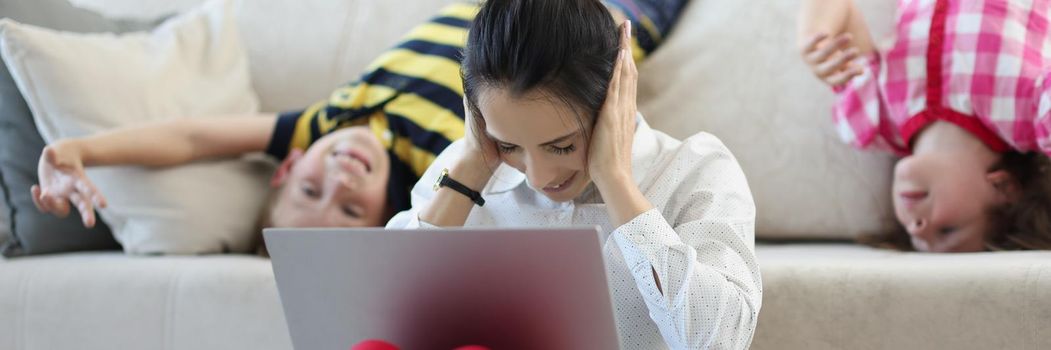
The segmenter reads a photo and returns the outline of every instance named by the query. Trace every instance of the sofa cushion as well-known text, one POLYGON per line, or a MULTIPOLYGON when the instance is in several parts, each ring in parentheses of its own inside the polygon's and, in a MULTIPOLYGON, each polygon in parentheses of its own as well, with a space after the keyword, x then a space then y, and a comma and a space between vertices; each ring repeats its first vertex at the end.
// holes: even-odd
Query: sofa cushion
MULTIPOLYGON (((239 37, 234 14, 235 2, 216 0, 167 21, 154 31, 119 35, 66 33, 0 20, 3 42, 0 48, 45 140, 84 136, 112 129, 177 118, 213 118, 231 115, 251 115, 258 111, 258 100, 251 88, 246 57, 239 37)), ((127 252, 145 254, 182 254, 253 251, 258 241, 257 218, 262 210, 268 190, 266 169, 257 163, 241 160, 220 160, 159 169, 149 169, 137 166, 88 168, 87 174, 107 198, 109 206, 98 211, 127 252)))
MULTIPOLYGON (((366 0, 344 1, 322 0, 300 0, 296 1, 242 1, 238 9, 238 20, 245 47, 248 53, 253 85, 260 98, 261 111, 280 112, 304 107, 328 96, 331 90, 357 78, 376 57, 399 41, 402 35, 429 18, 446 5, 464 0, 437 0, 415 1, 366 0)), ((75 4, 113 18, 151 19, 171 11, 187 9, 204 0, 70 0, 75 4)))
MULTIPOLYGON (((760 244, 757 248, 764 281, 764 301, 751 349, 1051 349, 1051 339, 1044 330, 1051 321, 1051 305, 1047 291, 1051 289, 1051 252, 1017 252, 954 254, 903 253, 845 244, 806 244, 780 245, 760 244)), ((268 259, 235 255, 192 257, 140 257, 109 253, 73 253, 0 261, 0 327, 0 349, 203 349, 292 349, 268 259)))
POLYGON ((182 256, 152 257, 129 256, 118 253, 76 253, 25 257, 0 262, 0 349, 132 349, 217 350, 221 349, 290 350, 291 346, 269 260, 253 256, 231 255, 195 257, 182 256))
MULTIPOLYGON (((59 218, 37 212, 31 200, 28 188, 37 181, 37 163, 45 143, 38 133, 30 111, 0 57, 0 195, 7 188, 6 196, 0 196, 0 251, 7 256, 83 250, 120 249, 119 245, 112 236, 108 227, 103 223, 92 229, 83 228, 79 213, 72 213, 68 218, 59 218), (15 234, 10 241, 4 239, 12 233, 12 226, 15 234)), ((71 6, 66 0, 0 0, 0 16, 31 24, 59 30, 82 32, 121 32, 148 29, 156 24, 152 21, 111 20, 91 12, 71 6)))
POLYGON ((907 253, 846 244, 811 244, 761 245, 757 249, 764 285, 764 298, 752 349, 1051 349, 1051 336, 1046 335, 1051 319, 1051 252, 998 252, 949 254, 907 253))
MULTIPOLYGON (((717 135, 737 157, 748 178, 757 206, 757 238, 849 238, 859 234, 882 232, 892 223, 890 186, 892 159, 889 155, 858 151, 838 141, 831 119, 832 91, 813 77, 795 50, 795 27, 799 0, 766 2, 761 5, 751 1, 691 1, 677 26, 669 36, 667 42, 640 66, 639 106, 655 128, 681 138, 703 130, 717 135)), ((878 37, 889 31, 893 23, 894 1, 858 1, 878 37)))

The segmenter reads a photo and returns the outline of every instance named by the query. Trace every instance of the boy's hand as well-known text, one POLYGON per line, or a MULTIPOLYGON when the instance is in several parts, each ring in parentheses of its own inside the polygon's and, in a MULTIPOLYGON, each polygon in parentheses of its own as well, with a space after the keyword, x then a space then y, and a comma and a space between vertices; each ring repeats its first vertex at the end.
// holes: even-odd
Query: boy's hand
POLYGON ((859 56, 859 49, 854 45, 852 36, 848 33, 843 33, 831 38, 826 34, 821 33, 815 35, 806 42, 801 49, 801 56, 816 77, 832 87, 839 87, 863 73, 863 69, 852 62, 859 56))
POLYGON ((94 206, 105 207, 106 201, 85 173, 82 156, 78 148, 73 143, 61 141, 44 148, 38 167, 39 185, 31 186, 32 197, 36 206, 41 212, 53 214, 60 217, 66 217, 70 211, 70 202, 74 205, 80 213, 85 227, 93 227, 96 222, 94 206))

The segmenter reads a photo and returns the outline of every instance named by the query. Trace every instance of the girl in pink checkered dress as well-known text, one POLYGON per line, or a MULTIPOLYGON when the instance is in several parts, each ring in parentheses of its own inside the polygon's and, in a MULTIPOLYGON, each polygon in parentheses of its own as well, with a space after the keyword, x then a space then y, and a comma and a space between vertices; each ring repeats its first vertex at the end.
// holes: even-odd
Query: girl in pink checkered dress
POLYGON ((876 47, 861 16, 851 0, 804 0, 800 22, 801 54, 816 76, 837 92, 832 116, 839 135, 848 143, 859 148, 879 148, 901 156, 894 169, 892 192, 896 217, 908 234, 901 234, 896 246, 924 251, 951 252, 1011 249, 1051 249, 1051 129, 1051 31, 1048 24, 1051 0, 899 0, 893 45, 885 49, 876 47))

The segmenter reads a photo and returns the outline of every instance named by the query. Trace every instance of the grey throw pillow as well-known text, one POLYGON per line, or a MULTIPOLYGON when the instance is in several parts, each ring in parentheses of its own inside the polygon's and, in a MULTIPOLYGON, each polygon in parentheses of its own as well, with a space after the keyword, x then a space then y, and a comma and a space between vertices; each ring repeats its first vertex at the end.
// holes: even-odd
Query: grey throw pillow
MULTIPOLYGON (((4 191, 3 186, 0 186, 0 247, 3 247, 9 239, 10 235, 9 216, 9 209, 7 203, 6 195, 6 191, 4 191)), ((1 180, 0 184, 2 184, 1 180)))
MULTIPOLYGON (((5 213, 0 218, 6 229, 0 230, 0 253, 7 257, 75 251, 121 249, 107 226, 101 222, 92 229, 83 228, 79 214, 74 210, 66 219, 40 213, 33 204, 29 189, 37 180, 37 163, 45 143, 39 134, 27 105, 17 88, 6 66, 0 57, 0 187, 3 203, 0 207, 5 213), (4 231, 10 232, 5 243, 3 235, 4 231)), ((124 32, 151 29, 157 22, 146 23, 107 19, 92 12, 74 7, 65 0, 0 0, 0 16, 13 19, 20 22, 59 30, 79 32, 124 32)))

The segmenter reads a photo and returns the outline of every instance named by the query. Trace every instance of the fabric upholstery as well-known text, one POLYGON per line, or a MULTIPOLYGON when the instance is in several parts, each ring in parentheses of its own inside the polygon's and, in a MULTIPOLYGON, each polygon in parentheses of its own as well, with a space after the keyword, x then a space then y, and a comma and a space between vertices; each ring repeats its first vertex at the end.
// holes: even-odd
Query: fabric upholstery
POLYGON ((875 249, 847 244, 788 244, 784 245, 761 245, 757 251, 764 281, 764 301, 752 349, 1051 349, 1051 337, 1047 332, 1051 317, 1051 252, 1003 252, 955 254, 907 253, 875 249))
MULTIPOLYGON (((1051 286, 1051 252, 952 254, 901 253, 846 244, 759 244, 757 250, 764 283, 764 303, 751 349, 1042 349, 1051 347, 1051 341, 1044 329, 1051 321, 1051 304, 1047 303, 1051 286)), ((239 255, 188 257, 137 257, 111 253, 79 253, 0 260, 0 326, 9 336, 0 337, 1 349, 230 349, 292 349, 268 259, 239 255)))
POLYGON ((0 262, 0 331, 0 349, 200 349, 222 349, 287 350, 291 347, 269 261, 259 257, 235 255, 152 257, 129 256, 118 253, 79 253, 15 258, 0 262))
MULTIPOLYGON (((650 119, 654 128, 682 138, 704 130, 721 138, 739 160, 749 180, 757 205, 757 238, 845 238, 884 230, 891 221, 890 178, 892 160, 890 155, 859 151, 839 142, 831 118, 832 91, 812 77, 795 49, 795 30, 799 1, 768 1, 761 5, 747 1, 692 1, 666 43, 640 66, 640 108, 650 119)), ((877 37, 891 28, 894 1, 857 1, 869 18, 877 37)))

